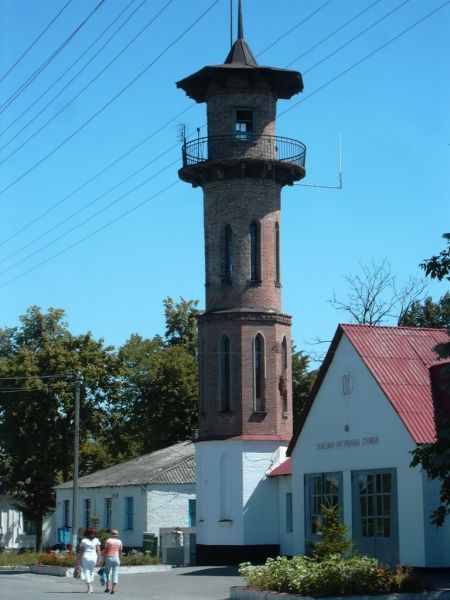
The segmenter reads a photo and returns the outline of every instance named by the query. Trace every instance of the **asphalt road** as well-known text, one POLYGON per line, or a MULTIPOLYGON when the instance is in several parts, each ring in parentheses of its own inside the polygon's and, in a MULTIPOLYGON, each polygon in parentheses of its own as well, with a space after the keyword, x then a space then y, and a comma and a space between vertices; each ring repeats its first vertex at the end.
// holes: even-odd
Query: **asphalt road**
MULTIPOLYGON (((229 596, 229 590, 231 586, 240 585, 244 582, 238 575, 236 567, 183 567, 164 572, 121 575, 114 598, 118 600, 227 600, 229 596)), ((105 594, 96 577, 93 594, 87 596, 85 583, 68 577, 64 578, 60 577, 27 573, 0 572, 0 600, 68 600, 72 598, 80 598, 83 594, 91 599, 98 598, 109 598, 110 594, 105 594)))

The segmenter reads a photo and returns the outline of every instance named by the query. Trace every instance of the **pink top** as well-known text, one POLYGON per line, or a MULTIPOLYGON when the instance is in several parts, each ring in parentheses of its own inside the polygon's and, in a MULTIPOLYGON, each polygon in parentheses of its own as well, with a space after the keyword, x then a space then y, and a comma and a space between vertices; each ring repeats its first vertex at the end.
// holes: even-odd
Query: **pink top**
POLYGON ((120 539, 114 538, 108 538, 105 544, 105 548, 104 553, 105 553, 105 557, 115 557, 119 555, 119 551, 123 550, 122 549, 122 543, 120 539))

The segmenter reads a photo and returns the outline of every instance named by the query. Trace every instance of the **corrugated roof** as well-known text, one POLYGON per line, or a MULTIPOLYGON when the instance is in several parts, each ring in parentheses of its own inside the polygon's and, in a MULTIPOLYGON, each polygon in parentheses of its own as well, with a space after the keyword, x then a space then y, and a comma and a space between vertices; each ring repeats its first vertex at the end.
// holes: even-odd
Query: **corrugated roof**
MULTIPOLYGON (((174 445, 113 466, 79 478, 78 483, 79 488, 90 488, 135 485, 145 485, 150 483, 163 484, 195 483, 195 454, 194 444, 188 440, 174 445)), ((55 489, 73 488, 73 481, 69 481, 55 487, 55 489)))
POLYGON ((345 334, 402 420, 405 426, 416 443, 429 443, 434 441, 436 437, 432 391, 429 367, 439 361, 435 349, 436 345, 448 342, 448 332, 444 329, 437 329, 359 325, 339 325, 312 390, 307 408, 296 424, 294 435, 287 451, 290 455, 300 434, 310 408, 325 376, 343 334, 345 334))
POLYGON ((285 461, 267 473, 267 476, 270 477, 287 476, 292 474, 291 467, 291 458, 287 458, 285 461))

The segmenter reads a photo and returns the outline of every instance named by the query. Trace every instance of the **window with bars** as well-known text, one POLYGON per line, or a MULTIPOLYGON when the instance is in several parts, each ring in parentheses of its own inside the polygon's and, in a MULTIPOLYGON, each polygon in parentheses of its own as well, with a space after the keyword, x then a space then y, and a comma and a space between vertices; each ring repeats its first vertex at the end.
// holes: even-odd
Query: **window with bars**
POLYGON ((359 475, 359 492, 361 523, 361 532, 363 537, 390 537, 391 533, 392 477, 391 473, 380 473, 370 474, 368 473, 359 475))

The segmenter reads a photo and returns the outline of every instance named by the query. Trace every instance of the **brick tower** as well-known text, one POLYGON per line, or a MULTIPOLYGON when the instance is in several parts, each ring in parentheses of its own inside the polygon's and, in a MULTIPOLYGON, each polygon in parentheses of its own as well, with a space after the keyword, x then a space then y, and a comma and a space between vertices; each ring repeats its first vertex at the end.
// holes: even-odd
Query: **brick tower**
POLYGON ((279 540, 275 512, 277 499, 275 486, 265 476, 267 470, 282 458, 292 434, 291 361, 290 317, 281 311, 280 241, 281 229, 280 199, 282 187, 304 177, 305 146, 296 140, 275 136, 277 98, 287 99, 304 89, 299 72, 259 66, 243 37, 241 4, 239 0, 238 37, 223 64, 206 67, 177 83, 194 101, 207 103, 208 136, 183 144, 183 165, 179 172, 181 180, 203 188, 204 206, 206 311, 199 317, 199 435, 196 447, 197 481, 197 556, 199 563, 221 564, 259 558, 277 553, 279 540))

